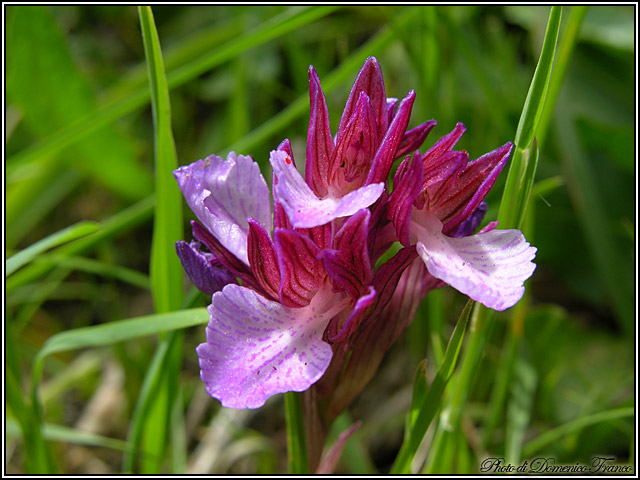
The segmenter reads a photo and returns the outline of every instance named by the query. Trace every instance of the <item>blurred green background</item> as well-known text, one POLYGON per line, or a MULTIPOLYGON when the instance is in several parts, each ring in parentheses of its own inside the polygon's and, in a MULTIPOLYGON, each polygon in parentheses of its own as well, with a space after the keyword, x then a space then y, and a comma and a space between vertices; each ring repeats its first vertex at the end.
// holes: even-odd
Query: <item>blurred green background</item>
MULTIPOLYGON (((539 133, 540 157, 526 231, 527 239, 538 248, 537 270, 527 285, 529 303, 514 377, 506 406, 489 438, 482 439, 485 418, 512 319, 509 311, 499 314, 463 419, 464 437, 447 473, 477 473, 482 458, 504 455, 510 422, 521 422, 523 455, 552 456, 562 463, 588 462, 594 454, 608 454, 622 463, 633 462, 634 422, 628 416, 578 426, 536 450, 527 444, 548 431, 601 412, 634 406, 636 157, 635 142, 635 14, 633 6, 589 6, 572 50, 562 61, 566 74, 546 130, 539 133)), ((213 153, 224 155, 230 150, 253 155, 269 180, 268 152, 289 137, 299 164, 304 158, 308 112, 308 66, 313 64, 325 90, 334 134, 352 82, 367 55, 378 57, 389 97, 404 97, 411 88, 417 92, 410 128, 432 118, 439 122, 425 143, 425 149, 461 121, 468 129, 458 146, 475 158, 513 139, 545 31, 549 8, 541 6, 300 7, 268 6, 157 6, 153 7, 171 91, 172 123, 179 164, 187 164, 213 153)), ((6 225, 6 257, 83 219, 99 223, 108 232, 98 241, 62 259, 41 259, 41 269, 17 272, 6 281, 6 363, 26 393, 33 358, 46 340, 58 332, 153 313, 148 274, 152 227, 153 135, 144 53, 137 10, 134 6, 6 6, 6 225)), ((275 397, 260 411, 225 411, 204 392, 194 349, 205 337, 200 326, 185 332, 180 382, 187 457, 182 464, 192 473, 272 473, 286 470, 286 446, 281 398, 275 397)), ((41 391, 47 423, 123 440, 157 341, 152 338, 52 356, 47 362, 41 391)), ((378 374, 350 411, 350 418, 363 420, 337 470, 344 473, 387 472, 399 447, 416 364, 433 356, 433 344, 446 339, 465 299, 451 288, 429 294, 412 326, 389 353, 378 374)), ((121 468, 122 446, 87 446, 76 436, 66 442, 46 434, 63 473, 118 473, 121 468)), ((26 454, 11 408, 7 409, 7 473, 22 473, 26 454)), ((487 221, 495 219, 506 172, 488 197, 487 221)), ((564 7, 560 43, 566 34, 565 23, 574 7, 564 7)), ((185 208, 185 240, 190 238, 187 221, 194 216, 185 208)), ((203 307, 208 301, 202 295, 195 304, 203 307)), ((161 471, 173 471, 167 460, 161 471)))

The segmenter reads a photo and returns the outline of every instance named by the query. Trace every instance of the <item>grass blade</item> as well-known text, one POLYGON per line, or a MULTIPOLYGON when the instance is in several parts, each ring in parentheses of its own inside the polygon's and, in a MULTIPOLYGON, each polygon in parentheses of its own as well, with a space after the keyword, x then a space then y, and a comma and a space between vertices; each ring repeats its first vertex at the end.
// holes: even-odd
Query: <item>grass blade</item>
POLYGON ((391 474, 410 473, 412 461, 433 419, 441 404, 441 399, 445 388, 454 370, 461 347, 469 318, 473 301, 469 300, 461 314, 447 346, 443 361, 431 385, 427 391, 421 403, 418 415, 414 419, 408 438, 403 444, 391 470, 391 474))
POLYGON ((150 7, 139 7, 140 20, 148 69, 154 129, 155 174, 156 202, 153 237, 151 251, 151 277, 152 291, 157 312, 161 313, 176 310, 182 302, 182 268, 175 252, 175 243, 183 237, 182 226, 182 199, 180 191, 172 173, 178 167, 173 136, 171 129, 171 116, 169 94, 159 40, 152 12, 150 7))
MULTIPOLYGON (((359 69, 366 58, 375 54, 386 47, 395 39, 395 31, 400 28, 404 28, 407 24, 416 14, 417 9, 406 9, 394 20, 393 27, 388 26, 347 58, 342 61, 329 75, 322 77, 322 86, 325 96, 353 76, 353 71, 359 69)), ((245 152, 251 151, 253 147, 281 130, 309 111, 309 102, 307 94, 303 94, 282 111, 235 143, 222 150, 224 155, 230 151, 245 152)))
MULTIPOLYGON (((205 55, 168 74, 168 87, 173 89, 254 47, 286 34, 331 13, 340 7, 334 6, 323 6, 321 7, 293 7, 265 22, 254 30, 244 35, 239 36, 222 47, 212 49, 205 55)), ((44 156, 56 153, 67 147, 76 143, 92 133, 147 104, 150 99, 150 94, 146 86, 125 98, 106 105, 68 125, 45 139, 7 158, 7 175, 18 165, 24 165, 44 156)))
POLYGON ((537 134, 540 144, 544 145, 544 141, 550 125, 555 105, 575 46, 577 42, 579 33, 585 16, 589 7, 587 6, 573 5, 571 7, 563 34, 558 46, 557 55, 554 65, 554 74, 549 84, 546 102, 546 107, 543 112, 538 123, 537 134))
MULTIPOLYGON (((100 225, 100 229, 86 237, 80 238, 59 247, 54 251, 49 253, 48 257, 55 255, 56 258, 68 258, 85 252, 115 235, 131 228, 147 219, 152 213, 155 202, 155 198, 151 196, 106 219, 100 225)), ((34 281, 54 268, 56 264, 48 259, 43 259, 44 261, 35 261, 7 279, 5 286, 7 294, 18 287, 34 281)))
POLYGON ((7 277, 45 251, 71 241, 88 235, 95 232, 99 229, 99 224, 85 221, 77 223, 51 235, 37 242, 7 259, 5 275, 7 277))
POLYGON ((523 458, 528 458, 545 447, 558 441, 567 434, 581 430, 589 426, 604 422, 635 416, 634 407, 629 407, 604 411, 589 415, 584 416, 547 431, 527 443, 524 447, 522 452, 523 458))
MULTIPOLYGON (((132 446, 126 442, 116 439, 94 434, 60 425, 45 423, 43 429, 43 436, 45 440, 80 445, 106 448, 114 450, 125 451, 131 450, 132 446)), ((14 437, 20 434, 19 425, 13 419, 7 419, 6 424, 6 431, 7 437, 14 437)))
POLYGON ((535 170, 528 166, 529 157, 525 153, 532 143, 542 113, 549 84, 560 24, 562 7, 553 6, 551 10, 540 56, 525 102, 518 125, 514 142, 514 153, 510 165, 498 216, 500 227, 504 229, 513 228, 518 228, 517 220, 523 218, 522 214, 528 200, 520 201, 513 201, 525 192, 530 190, 535 170))

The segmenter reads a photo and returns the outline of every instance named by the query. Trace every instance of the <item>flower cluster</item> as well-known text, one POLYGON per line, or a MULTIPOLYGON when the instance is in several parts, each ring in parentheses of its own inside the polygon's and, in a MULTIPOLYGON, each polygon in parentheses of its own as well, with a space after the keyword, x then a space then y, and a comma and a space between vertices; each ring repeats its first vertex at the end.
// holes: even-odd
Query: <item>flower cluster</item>
POLYGON ((214 155, 173 172, 189 206, 200 222, 192 222, 194 241, 175 244, 186 273, 200 290, 212 296, 206 342, 197 347, 202 377, 209 394, 231 408, 257 408, 276 393, 313 389, 324 399, 327 415, 334 416, 343 410, 373 375, 385 351, 410 322, 427 291, 447 284, 492 309, 502 310, 513 306, 524 294, 523 282, 533 273, 535 251, 518 230, 496 230, 496 221, 475 234, 486 210, 485 197, 509 158, 511 142, 470 162, 468 152, 452 150, 465 130, 461 123, 424 153, 418 151, 436 122, 430 121, 407 131, 415 94, 412 90, 402 101, 387 97, 380 67, 374 58, 367 59, 350 92, 335 138, 331 133, 325 98, 316 72, 310 67, 310 112, 304 180, 297 168, 288 139, 271 152, 273 211, 267 184, 253 158, 232 153, 225 159, 214 155), (395 241, 403 246, 392 258, 376 267, 377 261, 395 241), (386 183, 395 160, 402 159, 394 177, 391 194, 386 183))

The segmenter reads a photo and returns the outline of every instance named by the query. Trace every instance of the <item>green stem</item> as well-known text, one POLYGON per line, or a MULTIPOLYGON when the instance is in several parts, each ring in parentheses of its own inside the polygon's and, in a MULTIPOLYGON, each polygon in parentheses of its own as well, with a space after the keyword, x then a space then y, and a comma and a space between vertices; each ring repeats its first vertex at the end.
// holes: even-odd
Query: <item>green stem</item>
POLYGON ((287 444, 289 464, 289 473, 298 475, 303 474, 309 474, 308 467, 305 426, 301 394, 296 392, 287 392, 285 395, 285 414, 287 433, 287 444))

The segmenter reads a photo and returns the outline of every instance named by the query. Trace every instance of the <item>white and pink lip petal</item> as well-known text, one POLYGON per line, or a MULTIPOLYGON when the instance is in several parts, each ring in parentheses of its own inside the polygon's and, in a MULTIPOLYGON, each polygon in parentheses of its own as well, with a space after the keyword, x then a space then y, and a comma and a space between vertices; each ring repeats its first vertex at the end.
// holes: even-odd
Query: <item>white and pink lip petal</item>
POLYGON ((366 185, 351 192, 340 198, 318 198, 302 178, 287 153, 282 151, 272 151, 270 159, 274 172, 278 179, 278 183, 275 187, 278 199, 283 206, 294 228, 310 228, 326 224, 337 218, 355 214, 360 209, 369 207, 379 198, 384 189, 384 183, 366 185))
POLYGON ((201 370, 201 377, 209 394, 221 401, 224 407, 240 409, 261 407, 271 395, 290 391, 305 391, 323 375, 332 358, 332 348, 321 339, 330 317, 336 312, 324 312, 315 303, 303 308, 289 308, 263 297, 252 290, 235 285, 229 285, 212 296, 212 303, 208 308, 210 320, 207 330, 207 341, 197 347, 201 370))
POLYGON ((417 251, 431 274, 465 294, 488 307, 500 311, 512 307, 521 299, 524 293, 524 283, 532 274, 537 266, 532 262, 537 249, 529 244, 519 230, 496 230, 460 238, 451 238, 441 233, 442 224, 436 219, 432 219, 427 227, 413 228, 418 235, 417 251))

